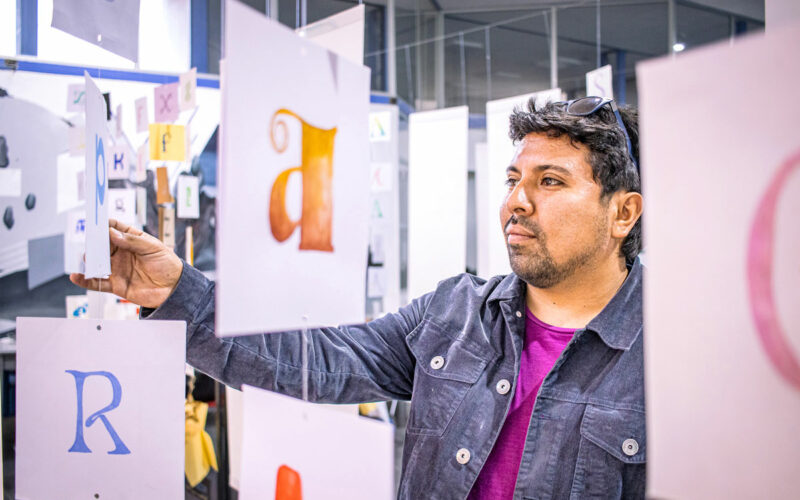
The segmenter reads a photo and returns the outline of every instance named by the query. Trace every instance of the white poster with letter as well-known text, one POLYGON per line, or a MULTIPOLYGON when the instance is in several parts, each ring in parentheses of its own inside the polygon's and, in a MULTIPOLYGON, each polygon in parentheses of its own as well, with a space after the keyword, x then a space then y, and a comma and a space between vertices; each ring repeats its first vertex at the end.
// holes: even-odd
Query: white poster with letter
POLYGON ((408 233, 408 298, 412 299, 434 290, 440 280, 465 272, 466 264, 468 117, 468 107, 462 106, 447 109, 414 113, 409 116, 408 233))
POLYGON ((613 82, 612 69, 611 65, 606 65, 586 73, 586 96, 598 96, 602 97, 613 98, 613 82))
POLYGON ((242 500, 273 498, 337 498, 353 500, 392 499, 395 495, 393 471, 394 442, 392 424, 350 415, 337 410, 251 387, 243 386, 243 416, 240 496, 242 500))
POLYGON ((184 417, 185 323, 176 321, 115 321, 19 317, 17 321, 16 498, 38 499, 55 498, 109 498, 130 499, 153 498, 182 498, 184 494, 184 417))
POLYGON ((84 189, 86 204, 86 217, 85 232, 86 236, 85 275, 88 278, 104 277, 110 275, 110 250, 108 230, 108 161, 113 161, 107 126, 107 111, 105 99, 88 73, 84 73, 85 77, 86 105, 85 182, 84 189))
POLYGON ((217 320, 216 333, 222 336, 363 321, 369 196, 369 144, 368 140, 369 70, 322 48, 236 1, 226 2, 226 58, 222 73, 222 106, 219 220, 217 237, 218 259, 217 320))
POLYGON ((509 137, 509 118, 516 106, 524 110, 532 97, 538 106, 561 99, 561 89, 555 88, 539 92, 511 97, 487 102, 486 109, 487 147, 488 163, 476 162, 476 185, 480 187, 479 195, 488 196, 488 201, 479 201, 476 205, 488 211, 481 217, 482 227, 477 228, 478 234, 478 275, 486 278, 511 272, 503 229, 499 216, 500 208, 507 194, 506 177, 506 170, 510 165, 516 151, 516 147, 509 137))
POLYGON ((648 497, 694 499, 723 498, 792 498, 800 491, 800 297, 800 141, 796 123, 800 102, 794 98, 800 71, 796 50, 800 45, 800 28, 771 31, 770 35, 695 50, 674 58, 648 62, 638 66, 639 100, 641 104, 645 235, 648 268, 645 282, 645 353, 648 429, 648 497), (746 98, 758 88, 758 101, 746 98))

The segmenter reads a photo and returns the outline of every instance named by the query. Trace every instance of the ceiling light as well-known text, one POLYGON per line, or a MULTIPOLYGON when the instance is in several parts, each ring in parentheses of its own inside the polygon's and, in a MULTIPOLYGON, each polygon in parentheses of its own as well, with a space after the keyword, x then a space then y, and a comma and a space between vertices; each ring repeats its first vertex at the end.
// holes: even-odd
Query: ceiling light
POLYGON ((678 52, 682 52, 686 48, 685 44, 680 42, 677 42, 672 45, 673 52, 677 53, 678 52))

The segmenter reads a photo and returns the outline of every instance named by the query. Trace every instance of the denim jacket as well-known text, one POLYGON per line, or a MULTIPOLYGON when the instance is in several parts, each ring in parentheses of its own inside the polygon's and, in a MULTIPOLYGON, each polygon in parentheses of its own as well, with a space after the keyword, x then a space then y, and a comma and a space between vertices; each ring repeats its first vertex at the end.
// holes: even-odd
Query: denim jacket
MULTIPOLYGON (((525 329, 525 283, 514 274, 495 277, 487 281, 465 274, 442 281, 436 290, 412 301, 397 312, 364 324, 310 330, 308 396, 312 402, 350 403, 395 399, 411 401, 398 499, 465 499, 488 456, 504 422, 516 384, 525 329)), ((574 336, 541 385, 531 418, 515 490, 514 499, 609 498, 644 498, 646 457, 642 321, 642 266, 637 258, 625 282, 604 310, 574 336)), ((302 393, 301 332, 292 332, 219 339, 214 334, 214 284, 186 264, 174 293, 149 318, 187 320, 187 359, 194 367, 233 387, 247 384, 297 397, 302 393)))

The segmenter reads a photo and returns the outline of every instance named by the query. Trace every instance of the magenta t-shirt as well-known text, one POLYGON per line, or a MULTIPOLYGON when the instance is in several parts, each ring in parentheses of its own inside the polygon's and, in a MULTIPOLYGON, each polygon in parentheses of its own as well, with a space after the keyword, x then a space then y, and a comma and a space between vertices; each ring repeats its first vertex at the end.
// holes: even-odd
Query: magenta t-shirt
POLYGON ((556 327, 542 322, 528 310, 526 317, 526 329, 523 349, 520 362, 520 370, 516 387, 507 417, 495 444, 470 493, 468 500, 489 499, 511 499, 513 495, 531 416, 538 391, 543 381, 574 334, 575 330, 556 327))

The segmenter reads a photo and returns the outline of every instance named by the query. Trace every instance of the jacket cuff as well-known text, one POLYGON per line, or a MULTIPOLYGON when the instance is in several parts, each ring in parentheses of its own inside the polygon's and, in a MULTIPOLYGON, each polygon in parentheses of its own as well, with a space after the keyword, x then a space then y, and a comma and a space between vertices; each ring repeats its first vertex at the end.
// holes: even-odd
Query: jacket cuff
POLYGON ((156 309, 142 307, 140 311, 140 318, 145 319, 170 320, 184 320, 192 324, 197 311, 201 306, 200 302, 211 282, 198 270, 182 260, 183 266, 182 273, 175 288, 169 297, 156 309))

